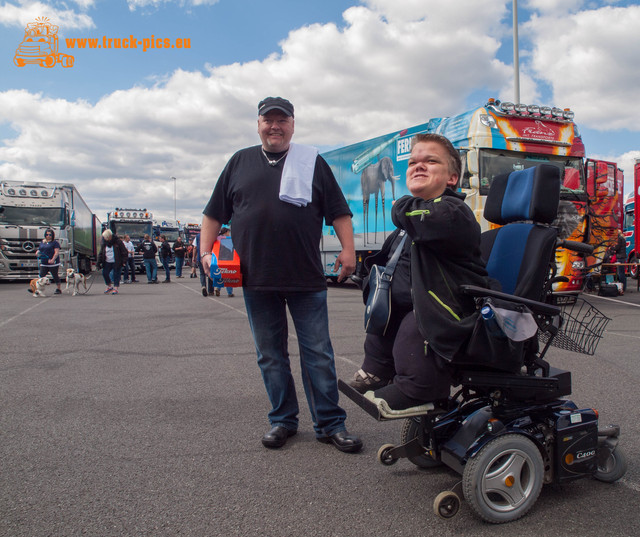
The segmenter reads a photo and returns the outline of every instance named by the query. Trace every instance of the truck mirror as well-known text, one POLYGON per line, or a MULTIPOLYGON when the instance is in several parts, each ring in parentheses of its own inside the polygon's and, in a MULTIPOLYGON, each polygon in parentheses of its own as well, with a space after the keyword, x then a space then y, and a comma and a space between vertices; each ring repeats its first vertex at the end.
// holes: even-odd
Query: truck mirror
POLYGON ((479 172, 478 157, 478 152, 475 150, 469 150, 467 153, 467 168, 472 175, 473 176, 477 176, 479 172))

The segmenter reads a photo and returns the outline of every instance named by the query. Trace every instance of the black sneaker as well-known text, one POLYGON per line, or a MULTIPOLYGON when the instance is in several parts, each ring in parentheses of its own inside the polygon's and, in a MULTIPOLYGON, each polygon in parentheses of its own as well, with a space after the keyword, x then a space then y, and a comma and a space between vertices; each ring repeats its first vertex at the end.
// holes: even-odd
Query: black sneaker
POLYGON ((60 289, 56 289, 54 292, 54 294, 58 295, 61 294, 61 290, 60 289))
POLYGON ((209 296, 208 295, 206 287, 202 287, 202 295, 205 297, 209 296))

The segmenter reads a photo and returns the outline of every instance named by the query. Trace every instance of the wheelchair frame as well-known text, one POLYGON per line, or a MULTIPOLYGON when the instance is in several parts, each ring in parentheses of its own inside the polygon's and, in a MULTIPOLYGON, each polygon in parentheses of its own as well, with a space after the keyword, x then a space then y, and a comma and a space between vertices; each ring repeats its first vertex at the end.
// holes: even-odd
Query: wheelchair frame
MULTIPOLYGON (((386 444, 379 448, 377 458, 384 465, 393 465, 401 458, 407 458, 418 467, 429 468, 444 464, 462 476, 462 480, 450 490, 439 493, 434 501, 434 512, 445 519, 458 514, 463 495, 476 514, 488 522, 501 523, 515 520, 525 515, 535 503, 544 484, 559 483, 590 476, 605 482, 614 482, 623 476, 626 470, 626 458, 618 445, 619 427, 614 425, 598 430, 598 412, 591 408, 579 409, 576 404, 564 397, 571 393, 571 372, 550 367, 544 357, 561 325, 559 307, 473 286, 466 286, 463 291, 477 298, 488 296, 526 305, 533 313, 545 343, 543 349, 526 354, 523 371, 519 374, 460 366, 454 366, 460 390, 446 401, 437 402, 433 409, 417 416, 405 417, 400 445, 386 444)), ((377 420, 399 419, 401 415, 391 417, 383 415, 376 403, 340 380, 338 389, 377 420)))

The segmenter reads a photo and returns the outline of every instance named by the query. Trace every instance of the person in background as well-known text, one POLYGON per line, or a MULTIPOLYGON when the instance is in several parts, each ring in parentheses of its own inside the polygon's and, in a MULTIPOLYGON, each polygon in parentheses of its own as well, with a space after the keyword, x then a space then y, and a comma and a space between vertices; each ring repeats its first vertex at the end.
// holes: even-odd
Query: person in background
POLYGON ((170 267, 171 251, 171 247, 165 235, 160 235, 161 244, 160 249, 160 259, 165 271, 165 280, 163 280, 163 283, 170 283, 170 267))
POLYGON ((143 261, 145 268, 148 284, 152 284, 157 283, 157 264, 156 259, 157 247, 151 239, 149 234, 145 234, 143 240, 138 247, 138 251, 143 253, 143 261))
MULTIPOLYGON (((627 258, 626 249, 626 240, 621 230, 618 230, 618 234, 617 239, 615 250, 616 260, 617 263, 626 263, 627 258)), ((622 292, 626 292, 627 283, 626 270, 626 265, 619 265, 617 268, 618 281, 622 283, 623 287, 622 292)))
POLYGON ((55 232, 51 229, 46 229, 43 240, 38 247, 37 258, 39 262, 39 277, 42 278, 49 273, 51 274, 57 287, 53 294, 61 294, 61 281, 58 273, 60 264, 60 259, 59 255, 60 249, 60 244, 55 238, 55 232))
POLYGON ((195 238, 190 240, 189 245, 187 249, 187 258, 191 267, 190 278, 197 278, 197 268, 195 259, 197 258, 194 246, 195 242, 195 238))
POLYGON ((127 262, 128 256, 128 251, 121 239, 108 228, 102 234, 103 241, 101 243, 101 247, 98 256, 98 267, 102 268, 102 272, 106 287, 105 294, 118 294, 121 272, 127 262), (113 270, 113 282, 111 279, 111 274, 113 270))
POLYGON ((178 236, 173 246, 173 250, 175 259, 175 270, 176 278, 183 278, 182 271, 185 259, 186 249, 185 245, 182 241, 181 237, 178 236))
POLYGON ((267 97, 258 104, 258 133, 262 144, 238 151, 232 156, 219 177, 209 202, 204 210, 199 247, 204 268, 209 271, 212 247, 222 227, 233 219, 234 246, 240 255, 245 305, 265 386, 272 408, 268 415, 271 428, 261 439, 266 448, 280 448, 297 432, 299 407, 287 349, 288 331, 287 308, 293 320, 298 340, 303 383, 317 441, 333 445, 342 452, 358 452, 362 447, 362 440, 346 431, 346 412, 340 407, 333 349, 330 341, 326 282, 319 251, 323 222, 333 226, 342 248, 334 264, 341 282, 354 272, 356 262, 351 212, 330 167, 314 148, 290 143, 294 132, 294 107, 287 99, 267 97))
POLYGON ((206 271, 202 263, 202 259, 200 253, 200 249, 199 245, 200 241, 200 233, 194 239, 193 244, 194 242, 193 256, 192 261, 193 265, 198 267, 201 286, 201 291, 203 296, 206 297, 214 294, 213 282, 206 271))
MULTIPOLYGON (((226 237, 230 238, 231 237, 230 233, 230 229, 227 227, 222 227, 220 233, 220 237, 226 237)), ((225 288, 227 292, 227 296, 230 297, 234 297, 233 287, 227 287, 229 286, 225 287, 225 288)), ((219 296, 220 292, 216 287, 216 295, 219 296)))
POLYGON ((125 234, 124 236, 123 243, 127 249, 128 252, 127 261, 124 267, 124 284, 137 282, 135 275, 136 271, 134 253, 135 255, 135 248, 130 238, 130 236, 125 234))

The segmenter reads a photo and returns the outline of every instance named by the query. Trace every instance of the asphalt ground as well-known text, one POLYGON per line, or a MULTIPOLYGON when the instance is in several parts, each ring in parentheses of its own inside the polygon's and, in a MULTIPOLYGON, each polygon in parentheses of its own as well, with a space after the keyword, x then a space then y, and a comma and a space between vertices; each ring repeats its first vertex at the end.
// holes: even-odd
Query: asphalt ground
MULTIPOLYGON (((301 420, 299 433, 281 450, 265 450, 259 439, 269 428, 266 416, 269 406, 256 361, 240 289, 234 298, 202 296, 197 279, 181 279, 165 285, 122 285, 119 296, 103 295, 104 286, 98 278, 85 296, 52 296, 53 287, 47 288, 48 298, 34 298, 25 292, 26 283, 0 283, 0 535, 5 536, 334 536, 636 536, 640 519, 640 471, 634 455, 640 439, 638 416, 640 368, 636 353, 640 337, 640 294, 633 289, 620 299, 587 298, 612 319, 594 357, 554 349, 548 356, 553 365, 573 371, 573 400, 581 407, 597 407, 602 423, 619 423, 622 429, 621 443, 630 464, 625 478, 613 485, 587 478, 561 485, 546 485, 529 515, 508 525, 493 525, 480 521, 465 503, 456 517, 446 521, 432 514, 434 496, 456 484, 460 476, 447 469, 420 470, 405 459, 388 468, 375 460, 380 444, 398 442, 401 422, 377 422, 344 396, 340 399, 348 414, 347 428, 362 437, 366 447, 358 454, 344 454, 315 440, 300 381, 301 420)), ((331 331, 339 377, 348 379, 360 365, 364 335, 362 327, 363 306, 358 289, 352 286, 331 286, 329 292, 331 331)), ((290 345, 294 373, 299 381, 295 335, 292 330, 290 345)))

